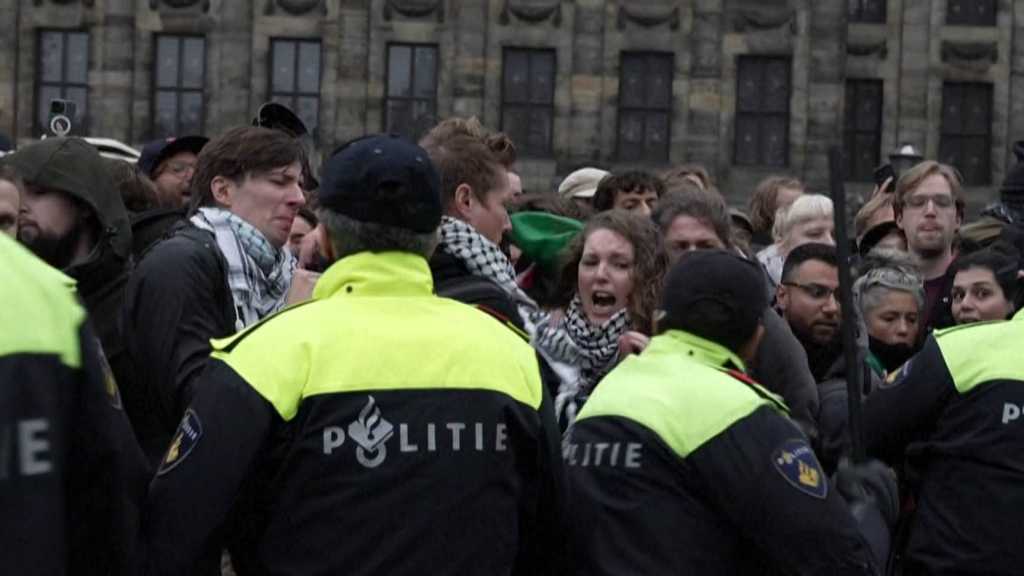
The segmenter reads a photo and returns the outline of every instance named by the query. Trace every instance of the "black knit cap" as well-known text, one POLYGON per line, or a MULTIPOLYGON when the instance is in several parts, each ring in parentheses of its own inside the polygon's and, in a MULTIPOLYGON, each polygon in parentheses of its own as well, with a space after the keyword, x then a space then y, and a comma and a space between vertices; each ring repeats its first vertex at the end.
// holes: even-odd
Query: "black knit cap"
POLYGON ((414 143, 395 135, 371 135, 350 142, 337 149, 325 163, 319 193, 320 206, 361 222, 375 223, 422 233, 432 232, 439 226, 442 214, 439 176, 427 153, 414 143))
POLYGON ((663 291, 661 308, 665 315, 659 320, 659 328, 683 330, 735 350, 753 335, 769 304, 765 274, 758 264, 725 250, 701 250, 687 253, 669 271, 663 291))

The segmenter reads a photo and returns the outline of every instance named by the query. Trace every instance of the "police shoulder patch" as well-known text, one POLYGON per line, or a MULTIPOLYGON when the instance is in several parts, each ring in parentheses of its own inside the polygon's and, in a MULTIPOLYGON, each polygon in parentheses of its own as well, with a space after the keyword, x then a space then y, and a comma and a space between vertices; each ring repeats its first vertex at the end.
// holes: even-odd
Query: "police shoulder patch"
POLYGON ((805 440, 797 439, 791 439, 784 442, 772 455, 773 465, 778 473, 791 485, 803 493, 816 498, 823 499, 827 498, 828 488, 827 479, 813 451, 805 440))
POLYGON ((185 459, 195 447, 203 433, 201 422, 195 412, 189 407, 182 419, 158 470, 157 475, 163 475, 172 470, 185 459))

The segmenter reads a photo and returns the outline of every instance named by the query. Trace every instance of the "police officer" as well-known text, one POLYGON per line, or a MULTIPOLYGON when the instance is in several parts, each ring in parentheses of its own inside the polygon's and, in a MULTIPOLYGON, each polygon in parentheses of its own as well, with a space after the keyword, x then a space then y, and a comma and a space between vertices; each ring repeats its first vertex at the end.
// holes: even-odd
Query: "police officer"
POLYGON ((903 570, 903 575, 930 574, 1020 574, 1024 569, 1024 549, 1019 531, 1024 520, 1024 371, 1019 354, 1024 337, 1024 313, 1018 312, 1012 320, 971 324, 937 332, 926 340, 923 350, 891 375, 885 384, 870 396, 864 409, 865 442, 869 452, 893 463, 904 462, 906 475, 916 499, 916 510, 910 521, 903 570))
POLYGON ((0 572, 7 574, 129 574, 132 545, 138 530, 138 507, 144 497, 147 475, 144 458, 134 439, 109 370, 104 370, 96 336, 86 327, 85 312, 72 296, 73 281, 0 233, 0 264, 5 274, 0 286, 0 509, 0 572))
MULTIPOLYGON (((667 276, 658 335, 641 355, 627 358, 599 384, 571 430, 563 453, 568 464, 574 512, 575 573, 604 575, 721 574, 875 574, 878 564, 843 498, 830 485, 803 432, 787 417, 784 403, 744 375, 744 365, 756 352, 764 331, 761 319, 768 306, 764 277, 757 265, 720 249, 686 254, 667 276)), ((890 517, 895 515, 895 486, 890 478, 890 494, 882 490, 890 517)), ((865 482, 855 482, 866 502, 876 495, 865 482)))
POLYGON ((427 257, 435 247, 441 215, 438 175, 423 149, 397 137, 373 136, 351 142, 326 161, 320 193, 321 243, 332 264, 317 284, 313 301, 283 311, 231 339, 215 342, 212 358, 152 484, 146 509, 150 574, 190 574, 200 557, 226 542, 239 573, 312 574, 542 574, 562 569, 555 551, 565 532, 560 513, 563 478, 556 426, 531 347, 512 332, 472 307, 433 295, 427 257))

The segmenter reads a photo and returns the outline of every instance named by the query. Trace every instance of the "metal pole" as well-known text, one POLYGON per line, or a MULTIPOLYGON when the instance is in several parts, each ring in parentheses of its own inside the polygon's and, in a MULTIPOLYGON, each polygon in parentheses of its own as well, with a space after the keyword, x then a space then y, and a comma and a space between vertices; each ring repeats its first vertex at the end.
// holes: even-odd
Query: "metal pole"
POLYGON ((863 365, 857 343, 856 327, 856 314, 853 301, 851 269, 851 253, 847 231, 846 202, 840 149, 832 146, 829 151, 830 185, 833 204, 840 290, 841 318, 841 326, 848 398, 848 431, 850 438, 853 461, 858 462, 864 460, 861 407, 863 365))

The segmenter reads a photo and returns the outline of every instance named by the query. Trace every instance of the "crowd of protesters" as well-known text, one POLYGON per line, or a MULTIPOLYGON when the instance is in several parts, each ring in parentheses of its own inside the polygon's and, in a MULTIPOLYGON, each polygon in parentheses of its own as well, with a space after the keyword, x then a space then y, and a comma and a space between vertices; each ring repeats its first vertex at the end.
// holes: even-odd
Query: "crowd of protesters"
MULTIPOLYGON (((85 310, 81 370, 94 371, 109 405, 86 408, 86 392, 64 399, 60 414, 88 411, 100 424, 69 415, 49 456, 67 458, 68 519, 55 523, 38 517, 63 514, 53 500, 41 509, 7 504, 30 501, 28 481, 0 462, 0 525, 6 530, 0 560, 31 573, 450 574, 885 573, 898 564, 905 574, 1019 574, 1022 551, 999 529, 1017 533, 1024 472, 1024 452, 1024 431, 991 437, 981 450, 968 438, 977 422, 955 413, 969 394, 945 342, 971 342, 971 330, 941 332, 956 325, 1011 320, 1022 303, 1024 160, 1009 172, 998 203, 970 222, 957 170, 925 158, 875 186, 853 219, 855 238, 837 238, 831 197, 787 175, 773 176, 728 198, 750 197, 746 208, 731 207, 704 167, 684 164, 660 173, 581 166, 551 190, 523 190, 513 141, 473 119, 448 118, 414 143, 392 136, 370 136, 345 144, 313 171, 301 123, 261 120, 255 122, 209 138, 191 135, 148 143, 136 163, 105 157, 83 139, 57 136, 26 144, 0 158, 0 231, 30 250, 85 310), (881 459, 852 462, 848 378, 859 369, 868 456, 881 459), (1007 501, 1000 516, 969 515, 960 508, 988 509, 963 494, 1007 501), (950 382, 950 391, 928 395, 901 379, 950 382), (842 268, 852 270, 852 314, 843 315, 842 268), (844 354, 844 329, 856 337, 858 355, 844 354), (929 409, 894 406, 896 401, 920 401, 929 409), (836 244, 847 243, 853 256, 843 262, 836 244)), ((991 369, 991 379, 1016 385, 996 390, 1002 426, 1020 426, 1024 368, 991 369)), ((0 457, 10 460, 32 437, 11 445, 18 397, 0 390, 0 457)), ((47 277, 4 241, 6 284, 31 286, 47 277)), ((45 313, 27 308, 5 316, 4 333, 26 332, 45 313)), ((0 388, 36 373, 0 361, 0 388)), ((1017 349, 1017 340, 978 331, 977 340, 1017 349)), ((11 291, 10 306, 33 296, 11 291)))

